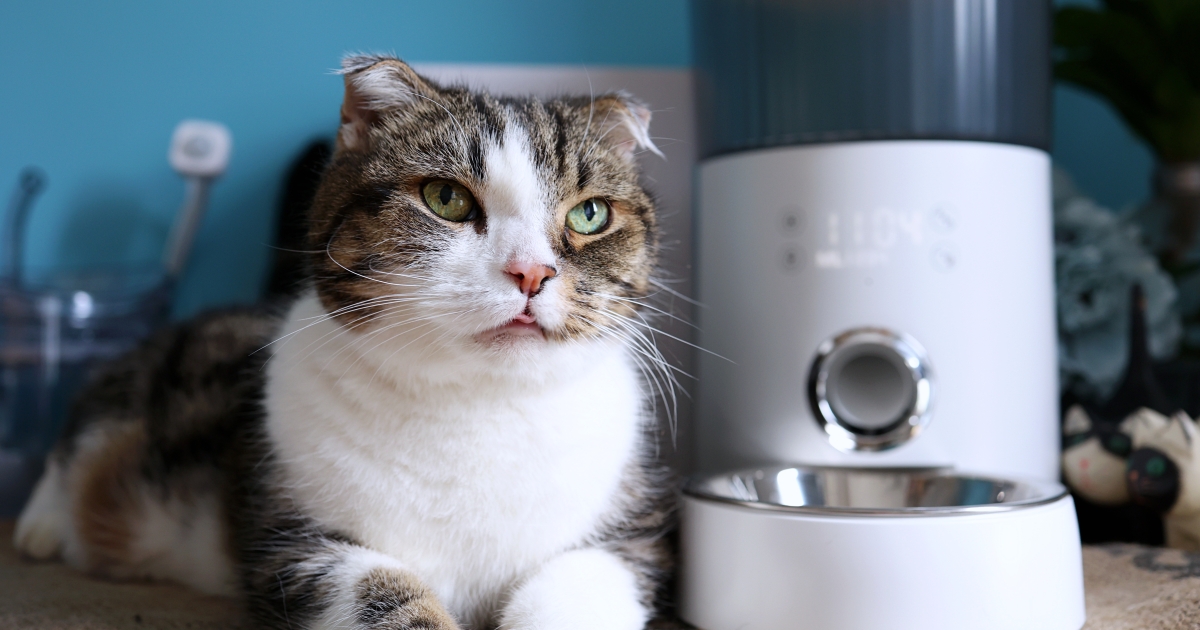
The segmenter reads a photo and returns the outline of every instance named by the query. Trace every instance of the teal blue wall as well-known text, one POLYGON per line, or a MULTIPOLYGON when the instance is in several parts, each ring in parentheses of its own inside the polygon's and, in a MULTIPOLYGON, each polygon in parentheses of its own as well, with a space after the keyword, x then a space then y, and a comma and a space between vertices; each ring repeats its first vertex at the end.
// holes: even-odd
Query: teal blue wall
POLYGON ((47 171, 50 185, 31 217, 26 262, 33 267, 155 263, 184 187, 166 163, 166 152, 172 128, 184 117, 224 121, 234 133, 234 152, 227 176, 219 181, 175 307, 181 315, 209 305, 252 300, 264 282, 276 197, 288 160, 312 138, 336 129, 342 79, 329 73, 346 51, 389 51, 413 61, 493 63, 617 65, 685 67, 689 62, 687 0, 483 0, 311 2, 246 0, 73 2, 61 0, 0 1, 0 203, 6 204, 21 167, 32 163, 47 171))
POLYGON ((1148 199, 1153 158, 1147 146, 1130 132, 1124 123, 1107 103, 1091 94, 1069 86, 1058 86, 1055 91, 1055 98, 1053 154, 1056 164, 1068 172, 1082 191, 1112 210, 1122 211, 1148 199))
MULTIPOLYGON (((177 303, 181 315, 207 305, 253 300, 263 282, 275 202, 286 163, 311 137, 330 134, 336 124, 341 80, 329 73, 346 50, 390 51, 415 61, 686 67, 689 59, 687 0, 485 0, 312 2, 247 0, 78 2, 6 0, 0 4, 0 202, 6 203, 20 168, 33 163, 47 171, 51 185, 37 206, 30 227, 27 263, 38 267, 155 263, 184 189, 164 159, 170 133, 177 121, 187 117, 221 120, 231 127, 236 143, 228 175, 218 183, 177 303)), ((1056 89, 1054 155, 1081 187, 1110 207, 1119 208, 1146 197, 1151 157, 1103 102, 1068 87, 1056 89)))

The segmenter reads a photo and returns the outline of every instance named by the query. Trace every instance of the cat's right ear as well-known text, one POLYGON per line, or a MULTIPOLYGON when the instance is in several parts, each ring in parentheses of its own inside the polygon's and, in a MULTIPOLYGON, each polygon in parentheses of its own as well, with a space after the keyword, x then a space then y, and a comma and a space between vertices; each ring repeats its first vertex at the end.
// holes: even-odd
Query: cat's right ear
POLYGON ((378 122, 385 113, 402 108, 418 99, 436 99, 438 90, 402 61, 393 57, 376 55, 354 55, 343 58, 341 72, 345 82, 345 94, 341 110, 341 123, 337 140, 339 150, 358 150, 365 147, 370 127, 378 122))
POLYGON ((1085 433, 1091 430, 1092 424, 1090 417, 1081 405, 1076 404, 1071 407, 1066 414, 1063 427, 1063 433, 1068 436, 1085 433))

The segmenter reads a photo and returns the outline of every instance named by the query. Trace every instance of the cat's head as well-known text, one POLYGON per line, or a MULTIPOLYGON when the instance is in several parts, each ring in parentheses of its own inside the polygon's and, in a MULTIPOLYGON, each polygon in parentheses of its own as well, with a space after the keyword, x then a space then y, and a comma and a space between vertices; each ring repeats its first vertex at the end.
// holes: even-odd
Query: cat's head
POLYGON ((1064 479, 1074 492, 1092 502, 1103 505, 1120 505, 1129 502, 1130 498, 1125 479, 1127 459, 1132 451, 1132 439, 1124 427, 1093 421, 1081 406, 1075 405, 1068 410, 1064 420, 1062 465, 1064 479))
POLYGON ((634 305, 650 291, 657 244, 653 199, 639 183, 636 152, 657 150, 648 136, 649 109, 625 94, 546 99, 500 97, 462 87, 445 87, 422 77, 396 58, 358 55, 344 60, 345 92, 337 148, 311 209, 310 238, 315 289, 326 310, 357 331, 391 330, 446 344, 496 351, 560 344, 587 338, 617 337, 633 326, 634 305))

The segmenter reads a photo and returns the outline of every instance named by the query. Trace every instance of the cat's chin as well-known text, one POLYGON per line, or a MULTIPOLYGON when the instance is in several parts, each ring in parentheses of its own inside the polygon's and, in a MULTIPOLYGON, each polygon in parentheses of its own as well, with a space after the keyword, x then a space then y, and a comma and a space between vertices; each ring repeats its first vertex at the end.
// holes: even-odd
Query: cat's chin
POLYGON ((475 340, 490 347, 505 346, 513 344, 524 344, 544 342, 546 338, 545 333, 537 323, 521 321, 515 319, 503 325, 480 333, 475 336, 475 340))

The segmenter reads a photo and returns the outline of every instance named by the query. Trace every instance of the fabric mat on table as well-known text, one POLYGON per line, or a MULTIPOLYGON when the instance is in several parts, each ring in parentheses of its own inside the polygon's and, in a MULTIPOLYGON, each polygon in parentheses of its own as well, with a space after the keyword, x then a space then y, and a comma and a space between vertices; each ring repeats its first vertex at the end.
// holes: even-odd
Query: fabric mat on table
MULTIPOLYGON (((0 522, 0 629, 81 630, 226 630, 239 626, 238 608, 233 601, 202 595, 184 588, 165 584, 116 583, 89 578, 58 563, 36 563, 20 560, 12 548, 12 522, 0 522)), ((1083 549, 1088 620, 1084 630, 1200 630, 1200 554, 1131 545, 1103 545, 1083 549)), ((687 628, 682 623, 662 622, 653 625, 653 630, 673 630, 687 628)))
POLYGON ((1186 552, 1170 549, 1123 544, 1084 547, 1085 594, 1088 619, 1084 630, 1200 630, 1200 553, 1186 552))

